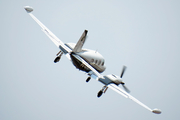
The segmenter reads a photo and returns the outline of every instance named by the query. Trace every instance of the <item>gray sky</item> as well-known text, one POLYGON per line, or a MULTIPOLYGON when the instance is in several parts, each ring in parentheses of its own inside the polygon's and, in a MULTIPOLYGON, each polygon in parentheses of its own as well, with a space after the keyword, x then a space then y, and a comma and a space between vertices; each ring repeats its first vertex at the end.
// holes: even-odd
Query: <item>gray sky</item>
POLYGON ((180 7, 179 9, 180 1, 176 0, 153 0, 149 1, 139 0, 93 0, 89 1, 83 0, 56 0, 52 1, 34 0, 18 0, 14 1, 8 0, 0 1, 1 26, 0 47, 1 60, 0 61, 1 66, 0 71, 0 120, 93 120, 110 120, 116 119, 130 120, 134 119, 139 120, 176 120, 180 118, 179 110, 180 104, 179 86, 180 82, 179 67, 180 69, 180 39, 180 7), (53 32, 58 37, 64 42, 77 42, 85 28, 88 30, 88 38, 84 47, 87 48, 97 50, 105 57, 107 69, 103 74, 105 75, 113 73, 119 75, 124 64, 128 68, 123 78, 132 95, 153 109, 157 107, 162 110, 162 115, 157 115, 153 114, 132 101, 121 96, 112 90, 108 90, 100 99, 96 97, 98 91, 102 88, 102 84, 93 79, 88 83, 85 82, 87 75, 78 71, 64 55, 58 64, 53 63, 56 54, 59 50, 41 30, 37 23, 22 8, 27 5, 32 6, 34 10, 33 14, 53 32))

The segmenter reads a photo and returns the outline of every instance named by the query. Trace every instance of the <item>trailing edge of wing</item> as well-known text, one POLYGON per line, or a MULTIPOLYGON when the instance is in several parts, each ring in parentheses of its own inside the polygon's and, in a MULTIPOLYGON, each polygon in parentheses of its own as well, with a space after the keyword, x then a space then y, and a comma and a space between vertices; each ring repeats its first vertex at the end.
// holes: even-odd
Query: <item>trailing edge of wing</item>
POLYGON ((114 84, 109 84, 108 87, 115 91, 123 96, 132 100, 145 108, 150 111, 152 111, 149 107, 145 105, 135 98, 120 88, 116 85, 114 84))
POLYGON ((157 109, 153 109, 153 110, 138 100, 123 90, 116 85, 114 84, 109 84, 108 87, 115 91, 123 96, 132 100, 140 105, 150 111, 154 113, 159 114, 161 113, 161 111, 157 109))
POLYGON ((23 7, 25 8, 25 9, 28 13, 39 25, 42 29, 42 30, 53 42, 57 47, 61 47, 60 46, 68 52, 69 52, 73 51, 71 50, 66 46, 65 46, 63 42, 54 35, 48 28, 44 25, 31 13, 33 10, 33 8, 28 6, 23 7))

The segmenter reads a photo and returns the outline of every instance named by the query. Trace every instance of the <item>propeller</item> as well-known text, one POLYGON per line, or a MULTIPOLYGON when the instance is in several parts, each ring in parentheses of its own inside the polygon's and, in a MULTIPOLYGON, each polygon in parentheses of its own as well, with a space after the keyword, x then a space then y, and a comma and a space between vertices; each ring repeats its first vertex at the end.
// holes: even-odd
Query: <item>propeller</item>
POLYGON ((130 93, 130 91, 124 84, 126 83, 122 84, 122 85, 124 89, 127 93, 130 93))
MULTIPOLYGON (((130 90, 126 87, 124 82, 121 83, 124 89, 127 93, 130 93, 130 90)), ((124 65, 121 73, 120 78, 122 78, 127 67, 125 66, 124 65)))
POLYGON ((122 78, 127 67, 125 66, 123 66, 122 72, 120 76, 120 78, 122 78))

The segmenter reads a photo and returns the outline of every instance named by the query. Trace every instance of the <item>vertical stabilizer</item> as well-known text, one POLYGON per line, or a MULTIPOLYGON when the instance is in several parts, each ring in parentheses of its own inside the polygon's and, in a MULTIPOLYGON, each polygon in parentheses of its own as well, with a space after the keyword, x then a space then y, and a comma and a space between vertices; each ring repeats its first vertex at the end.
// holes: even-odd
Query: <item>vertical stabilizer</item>
POLYGON ((81 52, 83 46, 85 42, 87 33, 88 33, 88 30, 85 30, 84 32, 77 43, 73 50, 73 52, 77 53, 75 52, 81 52))

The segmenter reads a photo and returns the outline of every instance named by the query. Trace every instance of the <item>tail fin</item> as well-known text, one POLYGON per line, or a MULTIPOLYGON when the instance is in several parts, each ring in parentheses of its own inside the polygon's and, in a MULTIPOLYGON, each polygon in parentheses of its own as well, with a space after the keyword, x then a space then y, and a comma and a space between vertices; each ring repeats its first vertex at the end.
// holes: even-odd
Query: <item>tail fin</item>
POLYGON ((72 52, 76 52, 74 53, 79 52, 81 51, 86 39, 86 36, 88 32, 88 30, 84 30, 84 32, 77 43, 72 52))

